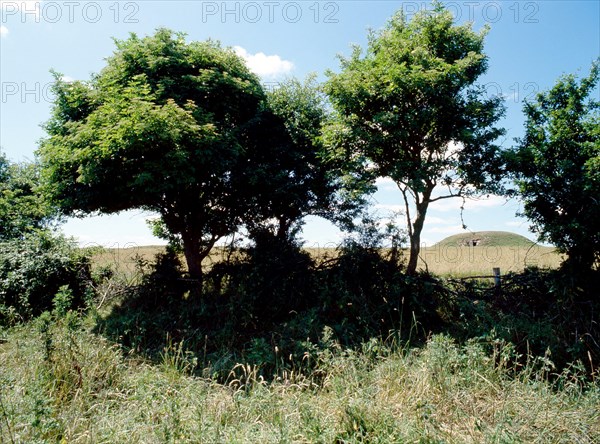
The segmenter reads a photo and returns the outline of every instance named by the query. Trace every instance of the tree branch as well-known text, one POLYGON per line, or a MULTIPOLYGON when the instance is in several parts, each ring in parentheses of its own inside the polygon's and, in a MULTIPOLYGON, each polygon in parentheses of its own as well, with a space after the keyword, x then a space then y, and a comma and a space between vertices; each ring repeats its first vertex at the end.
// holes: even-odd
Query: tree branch
POLYGON ((406 186, 403 187, 399 186, 399 188, 402 193, 405 205, 407 224, 409 236, 412 236, 413 232, 412 224, 411 221, 409 204, 407 194, 407 190, 411 190, 406 186))
POLYGON ((436 197, 429 200, 429 203, 435 202, 441 200, 456 197, 462 197, 462 194, 452 194, 448 195, 445 195, 436 197))
POLYGON ((463 186, 460 187, 457 193, 453 193, 450 187, 451 186, 447 184, 449 193, 448 195, 439 196, 435 198, 429 200, 430 203, 444 199, 452 198, 456 197, 460 197, 464 198, 463 191, 465 187, 463 186))

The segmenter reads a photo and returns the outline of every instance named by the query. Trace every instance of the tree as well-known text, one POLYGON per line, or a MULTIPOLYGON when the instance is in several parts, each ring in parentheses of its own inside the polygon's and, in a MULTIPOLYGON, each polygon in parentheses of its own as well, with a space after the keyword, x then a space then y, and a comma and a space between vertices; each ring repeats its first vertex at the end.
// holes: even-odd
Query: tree
POLYGON ((541 240, 553 243, 568 256, 567 264, 574 271, 589 271, 600 259, 600 140, 600 101, 592 99, 592 93, 597 92, 600 76, 600 61, 595 61, 589 75, 579 81, 574 75, 567 75, 560 78, 552 89, 537 95, 534 101, 525 103, 524 108, 526 119, 524 136, 510 154, 509 169, 516 179, 517 192, 524 202, 523 214, 530 220, 532 229, 541 240))
POLYGON ((160 28, 153 36, 139 38, 134 34, 124 41, 115 40, 117 50, 107 61, 107 66, 90 80, 67 83, 55 74, 53 115, 45 127, 49 136, 41 144, 38 153, 42 163, 47 192, 60 207, 64 214, 82 216, 92 213, 116 213, 127 209, 140 208, 157 212, 170 237, 182 243, 190 275, 198 280, 202 278, 202 262, 217 240, 234 232, 242 223, 248 208, 240 191, 245 185, 239 173, 250 154, 246 139, 247 127, 253 122, 264 101, 264 93, 258 78, 250 72, 241 58, 213 41, 185 43, 184 35, 160 28))
POLYGON ((276 89, 268 93, 264 109, 251 130, 250 139, 257 144, 256 155, 252 159, 253 165, 245 169, 248 176, 247 200, 255 203, 256 217, 250 218, 249 234, 255 238, 261 232, 271 233, 282 241, 291 240, 300 227, 306 215, 315 215, 343 225, 352 220, 364 203, 363 195, 367 188, 359 175, 348 174, 347 169, 342 167, 338 160, 327 155, 321 136, 322 128, 329 119, 324 96, 320 91, 314 76, 309 76, 304 83, 292 78, 282 82, 276 89))
POLYGON ((499 183, 500 171, 499 150, 493 143, 504 131, 493 127, 504 111, 500 98, 486 98, 483 88, 474 83, 487 70, 487 56, 482 52, 486 29, 476 34, 470 24, 454 25, 452 15, 437 2, 432 11, 420 11, 409 23, 402 12, 395 14, 382 31, 370 34, 366 53, 356 46, 350 58, 341 58, 341 73, 331 73, 325 88, 339 116, 339 122, 331 128, 329 138, 338 144, 338 151, 349 158, 365 158, 365 168, 371 169, 376 176, 389 177, 398 185, 404 200, 410 245, 410 254, 407 270, 411 274, 415 272, 420 249, 420 237, 429 205, 437 200, 468 195, 479 189, 493 190, 493 183, 499 183), (438 184, 448 192, 435 197, 433 193, 438 184))
POLYGON ((0 153, 0 242, 12 239, 21 239, 28 233, 47 228, 56 217, 56 213, 47 200, 45 200, 39 191, 39 169, 37 164, 33 163, 14 164, 9 161, 4 154, 0 153))

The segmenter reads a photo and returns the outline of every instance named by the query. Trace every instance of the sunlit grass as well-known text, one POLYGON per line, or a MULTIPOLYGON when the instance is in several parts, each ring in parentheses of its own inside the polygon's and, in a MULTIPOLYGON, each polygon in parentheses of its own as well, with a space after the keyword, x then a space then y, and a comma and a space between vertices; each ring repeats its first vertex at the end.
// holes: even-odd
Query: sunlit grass
POLYGON ((178 344, 167 347, 159 364, 151 364, 133 356, 123 356, 119 348, 69 320, 51 324, 49 333, 42 333, 31 324, 5 331, 0 346, 0 442, 104 442, 109 443, 218 442, 238 443, 305 442, 444 442, 448 443, 517 442, 573 442, 592 443, 600 434, 600 385, 580 377, 576 368, 552 376, 552 363, 546 358, 531 359, 520 365, 513 347, 493 339, 459 346, 446 336, 433 336, 422 349, 404 347, 400 344, 373 339, 358 350, 344 350, 330 337, 326 348, 308 351, 313 364, 312 370, 300 374, 283 370, 277 375, 263 375, 260 366, 236 365, 226 383, 196 376, 178 344), (46 336, 52 343, 48 357, 46 336))
MULTIPOLYGON (((518 246, 495 246, 491 245, 474 247, 445 245, 422 248, 418 267, 422 269, 441 276, 465 276, 492 275, 492 268, 499 267, 502 274, 522 272, 527 267, 535 266, 542 268, 558 268, 563 258, 554 248, 536 245, 528 247, 518 246)), ((99 250, 93 256, 95 267, 108 266, 127 274, 134 274, 139 260, 152 262, 157 254, 165 251, 164 247, 157 246, 135 247, 99 250)), ((334 248, 307 248, 308 252, 318 261, 336 256, 337 252, 334 248)), ((209 268, 215 263, 226 259, 229 253, 224 248, 215 248, 211 254, 204 262, 204 267, 209 268)), ((406 258, 409 252, 404 251, 406 258)), ((181 257, 183 264, 186 262, 181 257)))
POLYGON ((477 247, 441 245, 422 249, 419 267, 426 269, 435 274, 443 276, 461 276, 492 275, 493 268, 500 268, 501 274, 522 272, 526 267, 557 268, 563 259, 554 248, 535 245, 530 247, 514 246, 475 246, 477 247))

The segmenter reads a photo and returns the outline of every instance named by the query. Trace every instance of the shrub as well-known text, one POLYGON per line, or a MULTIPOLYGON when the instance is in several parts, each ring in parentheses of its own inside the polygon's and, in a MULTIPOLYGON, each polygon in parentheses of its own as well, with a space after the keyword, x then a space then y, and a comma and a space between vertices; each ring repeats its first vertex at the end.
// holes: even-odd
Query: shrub
POLYGON ((597 296, 597 290, 600 286, 600 272, 589 272, 585 280, 574 277, 564 269, 552 270, 529 268, 521 273, 504 275, 500 291, 481 283, 452 281, 448 283, 457 296, 449 331, 456 337, 465 340, 471 337, 485 337, 493 330, 502 340, 514 344, 518 352, 526 359, 528 355, 543 356, 550 354, 555 365, 561 369, 579 360, 591 374, 598 371, 600 356, 598 317, 600 306, 597 296))
POLYGON ((314 282, 313 261, 308 253, 302 250, 297 241, 265 234, 256 237, 253 245, 245 250, 245 255, 239 262, 224 265, 229 275, 229 284, 225 290, 225 296, 239 308, 240 320, 243 323, 258 323, 266 326, 289 319, 290 315, 312 306, 317 299, 314 282), (245 319, 248 315, 253 319, 245 319))
POLYGON ((26 235, 23 239, 0 242, 0 323, 12 322, 18 317, 24 320, 38 315, 44 311, 52 309, 53 298, 63 286, 63 293, 67 286, 72 296, 71 303, 72 307, 80 305, 84 302, 85 296, 90 290, 89 284, 91 280, 89 257, 83 255, 73 243, 63 237, 44 232, 26 235))
POLYGON ((580 276, 574 276, 564 267, 558 270, 529 269, 521 274, 506 277, 501 296, 493 300, 491 310, 497 314, 495 321, 498 331, 519 347, 522 353, 544 354, 547 349, 551 351, 553 361, 561 368, 571 362, 579 360, 587 366, 590 371, 597 371, 600 358, 598 315, 600 304, 597 296, 600 283, 600 271, 588 272, 583 280, 580 276))

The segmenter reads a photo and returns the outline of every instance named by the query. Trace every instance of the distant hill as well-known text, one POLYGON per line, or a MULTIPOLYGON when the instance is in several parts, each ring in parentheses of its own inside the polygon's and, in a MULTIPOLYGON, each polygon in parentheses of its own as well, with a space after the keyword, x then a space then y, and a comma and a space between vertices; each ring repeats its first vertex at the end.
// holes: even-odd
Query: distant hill
POLYGON ((435 244, 436 247, 443 246, 489 246, 512 247, 529 247, 535 243, 526 237, 525 237, 515 233, 503 231, 482 231, 478 232, 469 232, 450 236, 435 244))

